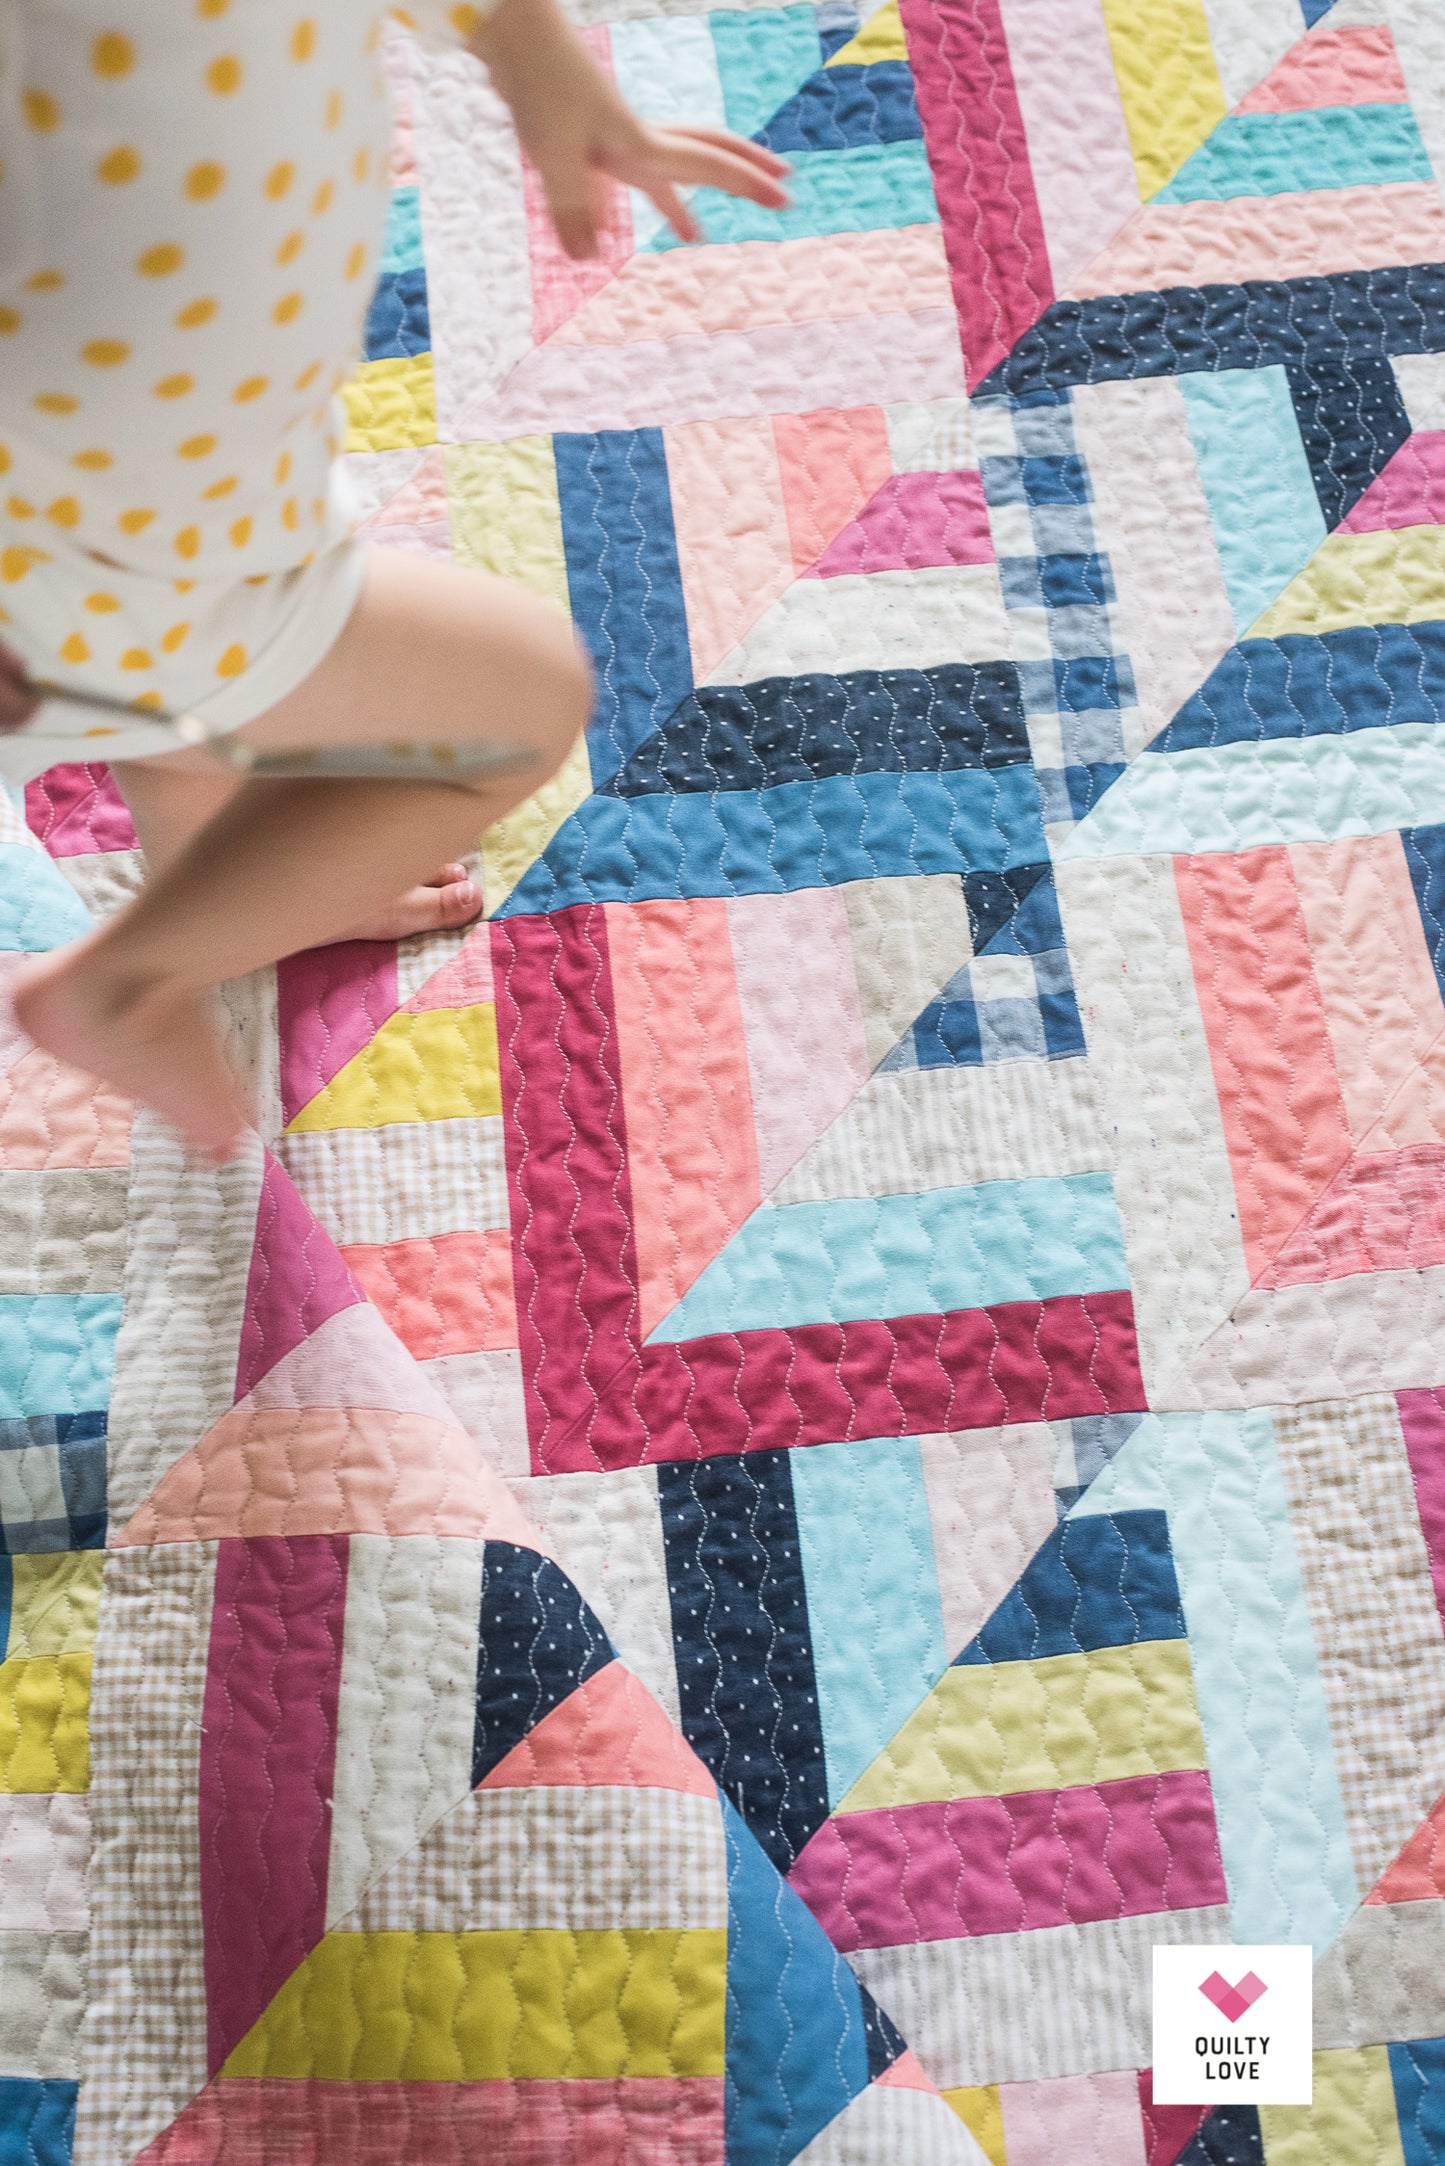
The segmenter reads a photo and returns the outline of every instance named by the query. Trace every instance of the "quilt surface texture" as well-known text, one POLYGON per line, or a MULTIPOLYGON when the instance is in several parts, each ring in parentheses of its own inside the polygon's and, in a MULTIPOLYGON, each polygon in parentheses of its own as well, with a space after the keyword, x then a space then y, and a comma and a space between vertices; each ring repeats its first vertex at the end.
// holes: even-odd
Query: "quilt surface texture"
MULTIPOLYGON (((0 2150, 3 2166, 786 2166, 1432 2166, 1445 2149, 1445 10, 1430 0, 822 0, 705 10, 698 0, 579 0, 585 38, 643 115, 730 125, 789 156, 795 201, 782 216, 701 192, 702 244, 677 247, 646 201, 619 193, 595 261, 564 259, 496 94, 466 53, 387 41, 397 136, 388 249, 350 402, 349 459, 374 539, 510 574, 571 609, 596 666, 594 719, 562 772, 479 847, 487 917, 467 933, 311 951, 226 991, 235 1042, 260 1091, 261 1136, 219 1171, 188 1160, 168 1130, 21 1043, 0 1085, 0 2150), (1314 2104, 1185 2108, 1152 2097, 1150 1948, 1188 1942, 1307 1943, 1316 1957, 1314 2104)), ((135 886, 135 835, 104 769, 63 767, 4 810, 0 946, 23 953, 68 940, 135 886)))

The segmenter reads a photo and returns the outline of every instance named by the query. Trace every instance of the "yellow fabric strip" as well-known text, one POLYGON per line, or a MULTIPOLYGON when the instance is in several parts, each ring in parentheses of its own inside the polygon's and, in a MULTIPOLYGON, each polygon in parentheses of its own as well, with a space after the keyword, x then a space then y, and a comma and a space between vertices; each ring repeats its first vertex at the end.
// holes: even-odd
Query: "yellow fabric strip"
POLYGON ((344 449, 348 452, 429 446, 437 441, 432 355, 428 352, 410 357, 384 359, 362 363, 342 391, 349 419, 344 449))
POLYGON ((839 1804, 842 1813, 924 1802, 1091 1784, 1206 1765, 1186 1641, 1167 1640, 991 1666, 953 1666, 839 1804))
POLYGON ((1246 632, 1245 638, 1277 638, 1290 633, 1321 634, 1356 626, 1384 623, 1408 624, 1445 618, 1445 526, 1431 525, 1356 534, 1337 532, 1324 539, 1306 566, 1246 632))
POLYGON ((898 0, 887 0, 887 4, 870 16, 855 36, 831 55, 825 66, 832 67, 873 64, 886 61, 907 61, 907 53, 898 0))
POLYGON ((724 2068, 725 1930, 548 1931, 536 1930, 451 1935, 422 1933, 332 1934, 315 1947, 226 2062, 222 2076, 381 2081, 449 2081, 721 2075, 724 2068))
POLYGON ((592 793, 592 777, 585 738, 580 737, 560 769, 540 789, 487 831, 481 842, 482 883, 486 914, 494 915, 564 823, 592 793))
MULTIPOLYGON (((555 460, 550 436, 530 436, 499 443, 474 443, 448 447, 444 454, 450 520, 457 560, 519 581, 567 611, 570 601, 555 460)), ((564 822, 593 791, 585 740, 580 738, 560 770, 535 793, 488 830, 482 841, 482 883, 486 912, 494 915, 564 822)))
POLYGON ((449 515, 457 560, 519 581, 566 611, 570 605, 557 476, 552 441, 549 436, 528 436, 497 443, 474 443, 450 446, 443 453, 449 515))
POLYGON ((94 1641, 104 1563, 103 1550, 14 1556, 12 1560, 12 1604, 8 1643, 0 1653, 10 1659, 88 1650, 94 1641))
POLYGON ((291 1133, 501 1114, 495 1006, 486 1002, 468 1008, 394 1014, 290 1124, 291 1133))
POLYGON ((1141 195, 1147 200, 1169 180, 1225 116, 1227 106, 1211 42, 1203 0, 1101 0, 1141 195))
POLYGON ((88 1725, 92 1655, 86 1650, 5 1660, 0 1666, 0 1793, 82 1793, 89 1788, 88 1725))
POLYGON ((991 2166, 1007 2166, 1001 2098, 998 2085, 947 2089, 940 2095, 966 2125, 991 2166))
POLYGON ((1313 2057, 1313 2100, 1309 2106, 1262 2105, 1258 2108, 1267 2166, 1405 2166, 1388 2053, 1384 2045, 1318 2052, 1313 2057))

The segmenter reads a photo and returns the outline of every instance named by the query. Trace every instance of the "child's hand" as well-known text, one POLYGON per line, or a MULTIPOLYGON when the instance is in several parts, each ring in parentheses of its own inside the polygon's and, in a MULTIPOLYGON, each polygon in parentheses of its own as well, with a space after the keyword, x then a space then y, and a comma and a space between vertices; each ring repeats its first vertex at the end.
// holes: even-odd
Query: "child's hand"
POLYGON ((510 109, 522 146, 540 174, 559 237, 570 256, 582 259, 596 254, 598 229, 606 220, 607 178, 641 189, 684 242, 699 238, 699 229, 677 193, 678 187, 705 184, 774 209, 789 201, 780 179, 790 168, 776 154, 731 132, 703 127, 654 128, 639 121, 578 37, 555 0, 505 0, 471 37, 471 49, 483 60, 510 109))
POLYGON ((35 694, 28 689, 27 673, 23 664, 8 647, 0 645, 0 734, 9 734, 23 727, 34 713, 40 703, 35 694))

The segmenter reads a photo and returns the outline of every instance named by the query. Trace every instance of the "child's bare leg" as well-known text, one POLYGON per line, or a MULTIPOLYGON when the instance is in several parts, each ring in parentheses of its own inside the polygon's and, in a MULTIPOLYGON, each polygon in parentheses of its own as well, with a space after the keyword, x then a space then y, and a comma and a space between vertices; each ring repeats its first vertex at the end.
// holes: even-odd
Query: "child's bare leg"
MULTIPOLYGON (((114 763, 112 771, 132 817, 148 871, 152 875, 168 864, 238 791, 241 777, 225 772, 180 770, 162 758, 114 763)), ((348 930, 347 938, 400 939, 412 934, 463 926, 479 913, 483 900, 463 863, 453 860, 435 869, 426 881, 401 893, 370 921, 348 930)))
MULTIPOLYGON (((374 782, 246 782, 123 910, 81 941, 23 965, 13 981, 18 1019, 36 1042, 162 1112, 205 1148, 231 1146, 244 1117, 202 996, 213 986, 296 950, 334 940, 382 908, 528 795, 559 765, 585 720, 589 677, 569 627, 555 610, 520 588, 475 571, 381 550, 373 552, 361 600, 333 650, 297 690, 240 734, 268 748, 406 738, 516 746, 532 754, 532 767, 462 788, 374 782)), ((196 772, 199 756, 177 753, 170 765, 196 772)))

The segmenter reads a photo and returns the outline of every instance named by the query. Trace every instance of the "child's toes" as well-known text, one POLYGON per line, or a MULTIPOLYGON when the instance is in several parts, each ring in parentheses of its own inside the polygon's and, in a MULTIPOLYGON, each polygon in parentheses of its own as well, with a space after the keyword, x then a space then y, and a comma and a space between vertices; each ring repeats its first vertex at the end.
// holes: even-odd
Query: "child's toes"
POLYGON ((438 913, 436 923, 438 928, 457 927, 467 922, 478 914, 482 906, 482 897, 476 884, 465 876, 463 867, 448 868, 460 876, 434 892, 438 913))

